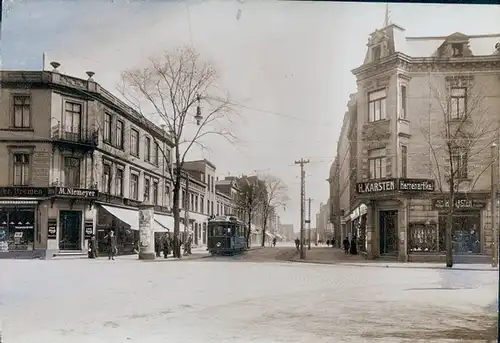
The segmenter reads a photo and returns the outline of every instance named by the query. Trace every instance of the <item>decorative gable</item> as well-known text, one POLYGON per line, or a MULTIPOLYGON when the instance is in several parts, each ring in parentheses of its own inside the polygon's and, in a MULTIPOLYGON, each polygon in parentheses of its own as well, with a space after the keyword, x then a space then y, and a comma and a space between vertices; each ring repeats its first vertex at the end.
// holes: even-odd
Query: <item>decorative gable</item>
POLYGON ((455 32, 446 38, 442 45, 438 49, 436 52, 436 57, 446 58, 455 57, 464 57, 473 56, 470 46, 469 37, 461 33, 455 32))
POLYGON ((377 30, 370 35, 368 41, 367 45, 368 49, 365 59, 364 63, 376 62, 381 59, 389 55, 390 54, 389 49, 389 37, 386 30, 382 29, 383 30, 377 30))

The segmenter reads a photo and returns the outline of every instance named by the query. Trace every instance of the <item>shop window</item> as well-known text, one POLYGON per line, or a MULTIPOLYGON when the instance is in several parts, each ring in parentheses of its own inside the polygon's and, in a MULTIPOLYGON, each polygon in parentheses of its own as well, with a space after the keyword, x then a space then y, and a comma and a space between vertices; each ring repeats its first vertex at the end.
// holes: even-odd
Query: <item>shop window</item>
POLYGON ((29 185, 30 179, 30 155, 26 153, 13 153, 13 186, 24 186, 29 185))
POLYGON ((35 213, 34 211, 17 210, 9 210, 0 212, 0 251, 18 251, 33 250, 34 246, 35 213))

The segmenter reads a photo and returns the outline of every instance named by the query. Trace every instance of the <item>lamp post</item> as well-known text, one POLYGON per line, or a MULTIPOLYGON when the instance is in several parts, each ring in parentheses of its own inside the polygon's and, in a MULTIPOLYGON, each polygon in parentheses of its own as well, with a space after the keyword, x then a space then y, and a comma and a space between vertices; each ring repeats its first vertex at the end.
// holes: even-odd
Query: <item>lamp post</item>
POLYGON ((498 216, 497 210, 498 208, 497 204, 498 200, 498 162, 498 148, 496 143, 493 143, 491 147, 491 157, 492 161, 491 166, 491 199, 492 231, 493 235, 492 250, 492 267, 498 267, 498 216))

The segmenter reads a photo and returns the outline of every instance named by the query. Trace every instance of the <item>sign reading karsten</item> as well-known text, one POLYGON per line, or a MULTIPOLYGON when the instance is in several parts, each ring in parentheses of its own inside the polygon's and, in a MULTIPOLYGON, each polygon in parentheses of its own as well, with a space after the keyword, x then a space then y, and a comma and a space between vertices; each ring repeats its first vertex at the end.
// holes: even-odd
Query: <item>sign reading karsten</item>
POLYGON ((357 191, 359 194, 374 193, 392 192, 396 191, 409 192, 433 192, 435 189, 435 184, 433 180, 425 179, 386 179, 388 180, 374 181, 363 182, 357 184, 357 191))
POLYGON ((359 194, 370 193, 388 192, 397 190, 396 189, 396 181, 397 180, 393 179, 392 180, 378 181, 366 182, 358 183, 357 186, 357 190, 359 194))

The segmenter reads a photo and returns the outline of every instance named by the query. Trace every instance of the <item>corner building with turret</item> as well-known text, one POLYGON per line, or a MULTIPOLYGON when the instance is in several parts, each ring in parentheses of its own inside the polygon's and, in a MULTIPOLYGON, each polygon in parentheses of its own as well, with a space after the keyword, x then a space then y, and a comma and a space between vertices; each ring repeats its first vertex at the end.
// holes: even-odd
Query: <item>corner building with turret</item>
POLYGON ((392 24, 370 34, 364 63, 352 71, 357 83, 357 92, 351 98, 345 115, 349 124, 342 127, 341 137, 350 139, 337 150, 335 170, 330 173, 330 200, 334 206, 330 220, 334 225, 337 235, 356 237, 361 252, 368 260, 384 256, 403 261, 445 261, 445 213, 450 205, 446 200, 449 194, 447 171, 450 159, 460 167, 453 220, 453 249, 456 262, 491 262, 493 235, 491 204, 491 166, 493 159, 491 144, 497 143, 500 119, 500 34, 468 35, 457 32, 444 37, 406 37, 404 28, 392 24), (459 122, 460 113, 470 112, 470 117, 466 124, 472 127, 487 127, 464 154, 459 142, 447 156, 444 148, 444 137, 440 136, 445 114, 459 122), (350 191, 348 196, 343 196, 339 190, 350 191))

